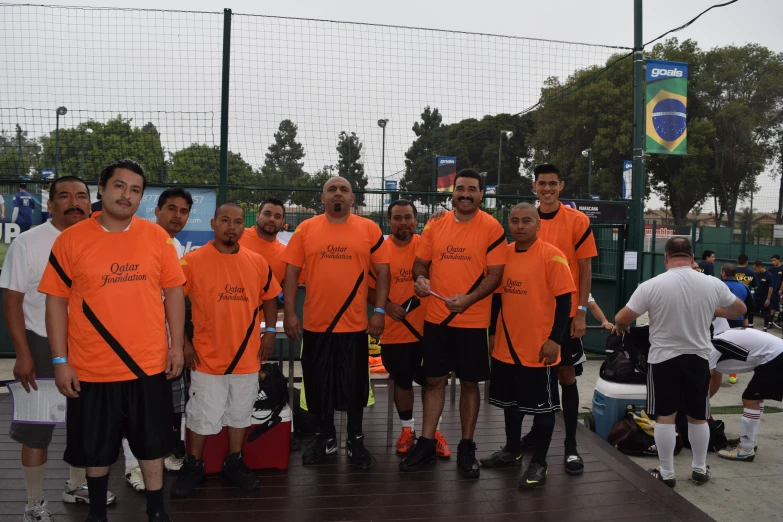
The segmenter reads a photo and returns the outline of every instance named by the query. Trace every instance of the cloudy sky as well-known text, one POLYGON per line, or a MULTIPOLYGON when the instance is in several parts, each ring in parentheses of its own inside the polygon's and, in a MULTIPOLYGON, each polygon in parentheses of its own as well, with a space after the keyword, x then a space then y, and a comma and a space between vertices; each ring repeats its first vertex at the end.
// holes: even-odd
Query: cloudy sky
MULTIPOLYGON (((542 80, 552 75, 563 78, 575 69, 601 63, 620 50, 602 46, 630 47, 633 43, 633 0, 474 1, 400 0, 393 2, 302 0, 290 2, 270 1, 134 0, 133 8, 220 12, 224 6, 242 14, 376 24, 400 27, 378 27, 261 17, 233 17, 231 147, 257 167, 281 118, 292 118, 298 125, 307 151, 306 168, 311 171, 336 161, 336 135, 342 130, 356 132, 364 143, 365 163, 371 187, 380 185, 381 134, 375 120, 389 117, 387 129, 386 176, 399 180, 405 151, 414 137, 410 127, 426 104, 439 107, 446 123, 501 112, 517 113, 536 102, 542 80), (433 28, 441 31, 423 31, 407 28, 433 28)), ((27 129, 44 133, 53 127, 53 107, 66 103, 70 114, 61 125, 70 126, 89 118, 103 120, 119 112, 139 123, 154 121, 161 131, 166 146, 173 151, 194 142, 219 144, 221 16, 209 14, 60 10, 4 7, 0 39, 5 49, 0 77, 0 107, 24 107, 25 111, 0 111, 0 127, 22 118, 27 129), (136 73, 118 79, 116 74, 129 68, 136 73)), ((783 35, 778 26, 783 17, 783 2, 776 0, 743 0, 712 11, 674 37, 695 39, 703 48, 755 42, 783 52, 783 35)), ((719 0, 647 0, 645 4, 645 42, 686 21, 719 0)), ((129 7, 126 0, 48 0, 47 5, 88 5, 94 7, 129 7)), ((776 205, 775 197, 759 195, 753 205, 766 211, 776 205)), ((764 175, 763 185, 768 194, 777 185, 764 175)))

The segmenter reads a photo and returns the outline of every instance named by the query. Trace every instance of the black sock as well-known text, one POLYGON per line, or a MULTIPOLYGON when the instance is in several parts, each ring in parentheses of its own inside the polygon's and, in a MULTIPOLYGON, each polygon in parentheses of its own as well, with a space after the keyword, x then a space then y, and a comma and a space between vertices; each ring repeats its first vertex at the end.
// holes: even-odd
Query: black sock
POLYGON ((150 489, 145 490, 147 501, 147 507, 146 512, 150 517, 156 513, 163 512, 164 510, 163 492, 162 488, 154 491, 148 490, 150 489))
POLYGON ((101 477, 93 477, 87 476, 86 478, 90 503, 89 512, 90 515, 97 518, 102 518, 106 517, 106 508, 108 485, 109 476, 108 474, 101 477))
POLYGON ((330 415, 325 415, 320 418, 318 424, 317 433, 319 440, 325 440, 332 439, 336 438, 336 430, 334 422, 334 415, 333 413, 330 415))
POLYGON ((562 385, 562 408, 565 427, 565 442, 566 446, 571 445, 576 446, 576 428, 578 419, 579 397, 578 390, 576 382, 570 385, 562 385))
POLYGON ((403 410, 398 411, 398 415, 401 421, 408 421, 412 419, 413 419, 413 410, 411 409, 412 410, 408 410, 402 411, 403 410))
POLYGON ((357 436, 362 434, 363 414, 363 408, 358 408, 360 409, 349 411, 347 413, 347 433, 349 437, 357 436))
POLYGON ((536 414, 534 418, 534 426, 539 427, 536 429, 537 437, 531 461, 542 465, 546 465, 546 458, 551 441, 555 425, 555 416, 553 412, 550 413, 536 414))
POLYGON ((521 438, 521 431, 523 416, 516 407, 508 407, 504 409, 504 415, 506 439, 505 451, 515 454, 520 452, 521 448, 520 440, 521 438))

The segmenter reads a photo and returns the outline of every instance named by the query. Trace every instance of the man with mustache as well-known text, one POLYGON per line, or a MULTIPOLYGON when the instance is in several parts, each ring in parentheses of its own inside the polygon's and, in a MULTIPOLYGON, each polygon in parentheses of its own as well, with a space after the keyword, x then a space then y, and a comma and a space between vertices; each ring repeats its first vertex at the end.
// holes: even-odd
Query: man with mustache
MULTIPOLYGON (((173 243, 180 259, 184 254, 184 248, 175 236, 182 231, 187 223, 193 203, 192 195, 182 187, 173 187, 165 190, 160 194, 155 210, 156 222, 167 232, 173 243)), ((172 427, 174 434, 174 445, 171 452, 164 460, 164 468, 169 471, 179 471, 185 456, 184 434, 182 428, 186 397, 185 377, 183 373, 180 377, 171 381, 174 416, 172 427)), ((137 491, 143 491, 145 487, 141 470, 137 460, 133 455, 128 444, 127 439, 123 439, 123 449, 125 460, 125 479, 137 491)))
POLYGON ((258 488, 259 480, 244 462, 242 452, 259 386, 257 375, 263 361, 271 355, 275 339, 275 327, 267 327, 261 340, 259 316, 262 312, 267 325, 275 325, 277 313, 276 298, 281 289, 269 265, 264 258, 239 244, 239 240, 244 231, 244 210, 235 202, 226 202, 217 207, 211 223, 215 239, 184 256, 180 262, 186 277, 185 292, 191 299, 193 314, 193 335, 185 344, 186 363, 191 370, 190 399, 187 404, 187 425, 190 431, 188 453, 177 480, 171 488, 171 496, 186 497, 206 478, 202 455, 208 437, 219 433, 227 426, 228 455, 223 462, 221 478, 243 489, 258 488))
POLYGON ((318 417, 317 439, 303 452, 302 460, 305 465, 316 464, 337 451, 334 410, 347 411, 348 439, 346 444, 351 463, 363 470, 371 466, 371 456, 365 447, 362 426, 363 409, 367 404, 369 392, 368 334, 378 338, 383 331, 389 287, 389 259, 381 230, 373 221, 351 214, 354 198, 352 186, 344 177, 332 177, 324 185, 321 200, 325 208, 325 214, 304 221, 296 229, 286 249, 283 259, 288 265, 284 282, 284 326, 287 335, 295 341, 299 339, 301 326, 295 309, 299 275, 304 272, 307 286, 304 308, 302 367, 306 403, 310 412, 318 417), (366 279, 371 266, 376 278, 374 311, 368 321, 366 306, 368 287, 366 279))
POLYGON ((265 258, 272 268, 273 273, 278 282, 282 283, 285 276, 286 265, 282 258, 286 247, 276 238, 282 228, 285 217, 285 208, 283 202, 275 198, 269 198, 262 202, 259 206, 256 218, 256 223, 253 227, 245 229, 239 241, 240 245, 245 247, 265 258))
POLYGON ((148 520, 158 522, 170 521, 163 504, 163 458, 171 449, 172 401, 160 399, 170 396, 169 380, 179 376, 183 367, 184 301, 182 286, 185 281, 172 240, 160 226, 133 216, 140 204, 146 184, 144 170, 137 162, 125 159, 114 162, 102 171, 99 184, 103 205, 102 213, 95 219, 87 219, 65 230, 56 240, 38 289, 46 295, 46 325, 55 368, 55 382, 60 392, 67 397, 67 438, 64 460, 72 465, 86 466, 90 507, 89 522, 107 521, 106 505, 109 468, 116 461, 124 434, 138 459, 144 476, 148 520))
MULTIPOLYGON (((0 286, 3 290, 3 309, 10 337, 16 352, 16 360, 13 371, 15 378, 21 382, 26 391, 37 390, 36 378, 54 378, 54 370, 45 321, 45 295, 36 290, 44 272, 52 246, 62 231, 86 219, 90 212, 90 191, 82 179, 71 176, 64 176, 54 181, 49 188, 47 210, 52 219, 20 235, 10 244, 0 276, 0 286)), ((48 504, 43 495, 43 478, 54 425, 12 423, 8 436, 22 444, 22 463, 28 499, 23 521, 28 522, 48 520, 51 515, 48 504)), ((89 502, 84 468, 70 467, 70 476, 62 495, 64 503, 89 502)), ((107 492, 107 503, 113 503, 116 496, 107 492)))
POLYGON ((416 295, 429 298, 424 325, 423 362, 427 383, 424 399, 423 430, 416 444, 400 465, 400 471, 414 471, 435 462, 436 451, 435 430, 444 405, 446 380, 449 373, 454 370, 461 386, 460 413, 462 424, 462 439, 458 445, 457 466, 460 475, 477 479, 480 473, 473 436, 480 406, 479 382, 489 379, 487 331, 490 322, 491 294, 500 285, 506 254, 504 229, 496 219, 479 209, 483 194, 479 172, 465 168, 456 174, 452 210, 437 221, 430 221, 425 227, 417 249, 413 272, 416 295))
MULTIPOLYGON (((406 454, 415 445, 415 425, 413 415, 414 398, 413 383, 419 384, 424 389, 427 383, 423 373, 421 340, 423 334, 424 316, 427 300, 420 300, 414 293, 412 271, 420 236, 415 233, 417 225, 417 211, 412 201, 398 200, 391 203, 388 209, 388 217, 392 234, 385 240, 385 247, 389 253, 390 260, 391 282, 381 352, 383 364, 394 381, 394 401, 403 428, 396 444, 397 454, 406 454)), ((450 456, 451 451, 440 430, 435 430, 436 454, 444 458, 450 456)), ((375 302, 375 275, 371 270, 370 274, 368 300, 371 304, 375 302)))

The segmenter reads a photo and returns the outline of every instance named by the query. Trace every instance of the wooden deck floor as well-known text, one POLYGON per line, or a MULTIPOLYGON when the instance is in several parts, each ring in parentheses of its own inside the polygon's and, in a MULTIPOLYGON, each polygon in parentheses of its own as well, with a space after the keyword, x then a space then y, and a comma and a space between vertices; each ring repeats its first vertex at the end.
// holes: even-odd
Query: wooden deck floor
MULTIPOLYGON (((482 470, 480 480, 461 479, 456 471, 456 448, 459 438, 459 407, 447 401, 441 428, 451 443, 454 453, 451 459, 439 461, 431 470, 407 474, 398 473, 399 458, 392 448, 385 448, 386 418, 385 389, 377 393, 378 404, 365 413, 365 432, 368 448, 377 460, 369 470, 361 471, 350 466, 345 455, 331 457, 325 465, 307 467, 301 466, 301 452, 292 452, 289 470, 259 472, 263 484, 257 491, 247 492, 225 486, 216 478, 211 478, 189 500, 171 500, 166 493, 167 510, 175 522, 198 522, 266 520, 303 522, 316 521, 422 520, 572 522, 609 520, 642 522, 713 520, 591 433, 580 427, 579 438, 580 450, 585 462, 585 474, 575 477, 566 475, 563 466, 562 425, 559 418, 549 458, 549 475, 545 487, 525 492, 516 486, 520 470, 482 470)), ((0 401, 0 522, 21 520, 26 494, 19 458, 19 445, 8 438, 10 405, 6 394, 0 401)), ((59 427, 55 432, 45 478, 45 495, 58 522, 84 521, 87 507, 66 505, 60 501, 62 487, 68 476, 67 465, 61 460, 65 444, 65 430, 59 427)), ((109 508, 109 519, 113 521, 144 521, 145 498, 126 484, 123 477, 123 463, 121 458, 111 471, 110 488, 117 496, 117 503, 109 508)), ((475 437, 480 459, 504 445, 503 414, 483 402, 475 437)), ((164 487, 167 492, 174 477, 167 475, 164 487)), ((420 419, 419 403, 415 415, 420 419)), ((530 424, 526 419, 524 432, 530 424)))

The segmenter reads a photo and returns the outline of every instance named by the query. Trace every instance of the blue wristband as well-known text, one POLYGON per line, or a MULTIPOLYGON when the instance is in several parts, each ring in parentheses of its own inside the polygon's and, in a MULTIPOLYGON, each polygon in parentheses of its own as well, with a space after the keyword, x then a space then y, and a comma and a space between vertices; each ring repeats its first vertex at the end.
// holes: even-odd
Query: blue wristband
POLYGON ((373 312, 379 313, 385 315, 386 313, 384 309, 382 308, 374 308, 373 312))
POLYGON ((587 312, 587 308, 584 306, 578 306, 578 310, 584 311, 587 312))
POLYGON ((265 330, 266 332, 275 333, 276 333, 276 328, 268 327, 266 327, 265 330))
POLYGON ((52 363, 55 364, 60 364, 68 362, 66 357, 57 357, 52 359, 52 363))

